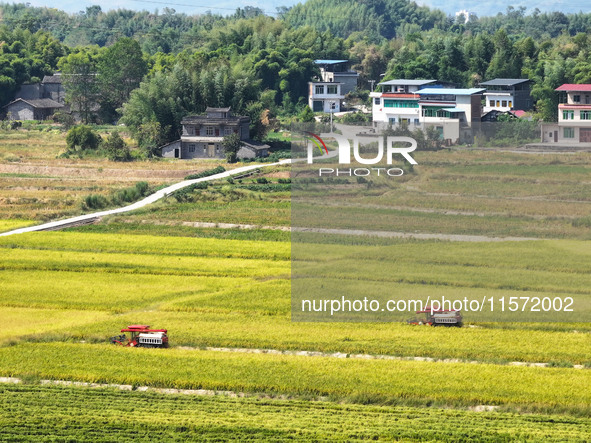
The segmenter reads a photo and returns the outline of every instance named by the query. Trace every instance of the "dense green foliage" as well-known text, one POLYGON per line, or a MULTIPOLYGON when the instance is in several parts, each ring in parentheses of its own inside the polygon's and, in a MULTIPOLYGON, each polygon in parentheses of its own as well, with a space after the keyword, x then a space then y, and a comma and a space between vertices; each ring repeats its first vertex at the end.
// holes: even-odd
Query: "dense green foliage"
POLYGON ((129 148, 125 142, 121 137, 118 132, 114 132, 106 138, 103 142, 102 147, 107 153, 110 160, 115 161, 127 161, 131 159, 131 156, 129 148))
POLYGON ((296 26, 311 26, 321 31, 328 30, 343 38, 366 38, 374 42, 432 29, 447 30, 457 34, 467 31, 472 34, 494 34, 497 30, 505 28, 512 35, 530 36, 535 39, 546 39, 556 37, 564 33, 573 36, 578 33, 591 31, 591 15, 587 13, 565 14, 558 11, 541 13, 536 7, 530 15, 525 15, 526 8, 522 6, 517 8, 509 6, 505 14, 500 13, 494 16, 478 18, 473 13, 466 24, 463 16, 455 17, 447 16, 439 10, 419 6, 415 3, 402 0, 370 0, 359 2, 352 0, 313 0, 296 5, 282 16, 289 23, 296 26))
POLYGON ((65 49, 58 40, 45 31, 38 31, 33 33, 26 29, 18 27, 12 30, 6 26, 0 26, 0 107, 11 100, 22 83, 40 81, 44 75, 51 74, 56 69, 59 58, 65 55, 65 49))
POLYGON ((93 110, 98 99, 99 89, 95 78, 96 72, 96 56, 97 48, 91 50, 78 52, 69 54, 68 56, 61 59, 58 66, 64 76, 63 83, 66 93, 66 101, 70 104, 72 109, 78 112, 82 121, 88 124, 93 118, 93 110))
POLYGON ((209 14, 192 17, 183 14, 176 14, 174 9, 165 8, 159 13, 142 12, 120 9, 103 12, 100 6, 96 5, 87 8, 79 14, 68 14, 55 8, 29 7, 22 4, 2 4, 2 22, 11 28, 21 27, 30 31, 48 30, 59 40, 72 47, 89 45, 108 46, 114 44, 120 37, 134 37, 142 41, 142 50, 152 53, 161 52, 167 53, 180 51, 194 40, 205 34, 215 24, 223 21, 222 16, 209 14))
POLYGON ((77 151, 94 150, 98 148, 101 142, 101 138, 90 126, 84 125, 78 125, 69 130, 66 139, 68 151, 72 152, 77 151))
POLYGON ((222 143, 224 147, 224 151, 226 155, 226 160, 230 163, 235 163, 237 160, 237 154, 241 146, 241 141, 240 137, 237 133, 233 133, 228 135, 224 136, 222 143))
MULTIPOLYGON (((526 16, 523 8, 509 8, 505 14, 463 21, 445 16, 441 11, 418 6, 405 0, 338 1, 312 0, 272 18, 255 8, 240 9, 226 17, 208 14, 191 17, 166 8, 159 13, 137 12, 122 10, 103 12, 99 6, 88 7, 82 14, 69 15, 54 9, 1 4, 3 25, 0 29, 0 103, 8 102, 21 84, 39 79, 58 68, 76 76, 64 77, 68 92, 68 101, 86 122, 98 107, 103 121, 115 121, 121 116, 140 145, 151 155, 159 145, 179 138, 181 118, 188 114, 201 114, 207 106, 231 106, 235 112, 252 118, 251 137, 262 138, 275 116, 299 116, 310 121, 310 113, 304 109, 308 83, 317 73, 313 60, 320 58, 349 59, 360 74, 362 91, 369 89, 369 81, 379 81, 384 72, 388 78, 433 78, 469 87, 495 77, 527 77, 534 81, 533 93, 539 118, 549 121, 555 119, 558 96, 553 90, 563 82, 591 82, 591 56, 588 33, 591 29, 591 14, 533 13, 526 16)), ((351 96, 352 101, 367 96, 358 91, 351 96)))
POLYGON ((111 205, 122 205, 126 203, 130 203, 148 195, 153 192, 150 188, 147 182, 138 182, 133 186, 119 190, 108 198, 102 195, 92 194, 87 196, 83 201, 82 208, 86 210, 101 209, 111 205))
POLYGON ((147 71, 147 64, 139 44, 136 40, 128 38, 122 38, 102 52, 97 64, 97 84, 100 96, 102 119, 106 121, 116 119, 118 110, 129 98, 131 91, 137 88, 147 71))
POLYGON ((368 39, 374 41, 384 38, 389 39, 409 29, 416 31, 427 30, 435 27, 444 29, 449 22, 444 13, 438 10, 431 10, 427 7, 419 7, 416 3, 405 0, 370 0, 361 2, 349 0, 310 0, 306 2, 298 4, 284 15, 284 19, 292 25, 297 27, 309 25, 321 31, 329 31, 338 36, 344 38, 351 36, 355 38, 368 39))

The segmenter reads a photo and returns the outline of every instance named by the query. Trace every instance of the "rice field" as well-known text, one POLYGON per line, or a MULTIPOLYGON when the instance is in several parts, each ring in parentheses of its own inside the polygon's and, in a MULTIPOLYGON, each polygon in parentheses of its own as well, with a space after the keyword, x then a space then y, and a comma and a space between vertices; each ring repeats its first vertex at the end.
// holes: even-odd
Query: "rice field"
POLYGON ((4 232, 36 224, 34 220, 7 219, 5 220, 0 220, 0 232, 4 232))
MULTIPOLYGON (((238 240, 65 232, 45 232, 0 238, 1 272, 0 319, 22 315, 23 323, 29 315, 27 308, 41 313, 45 308, 52 314, 71 311, 95 313, 101 316, 79 327, 56 323, 45 335, 42 326, 32 331, 5 331, 2 336, 13 341, 104 341, 127 324, 142 323, 167 326, 171 331, 174 344, 179 346, 249 348, 335 352, 506 363, 512 361, 585 364, 591 361, 589 327, 581 316, 573 323, 480 323, 465 319, 475 327, 444 329, 413 327, 399 321, 387 323, 312 323, 291 321, 290 244, 286 242, 250 242, 238 240)), ((371 294, 374 281, 376 293, 385 283, 399 293, 412 293, 416 296, 510 296, 528 294, 566 294, 589 299, 589 248, 580 242, 566 241, 479 243, 453 243, 422 241, 359 248, 356 270, 363 274, 371 269, 372 281, 362 283, 371 294), (389 263, 387 270, 378 263, 389 263), (387 272, 394 265, 397 273, 387 272)), ((326 276, 325 285, 338 281, 342 282, 354 264, 348 257, 338 260, 339 247, 309 244, 303 265, 319 270, 326 276)))
POLYGON ((121 348, 106 344, 28 343, 0 349, 1 362, 0 375, 13 376, 23 374, 32 377, 100 383, 118 383, 131 385, 257 393, 303 397, 309 396, 354 401, 364 397, 376 403, 454 406, 499 405, 527 410, 553 411, 561 410, 576 414, 588 414, 591 394, 586 388, 591 382, 591 371, 562 368, 508 367, 503 365, 345 359, 328 359, 278 355, 227 353, 174 349, 170 350, 121 348), (127 368, 123 372, 113 368, 127 368))
POLYGON ((467 410, 393 406, 374 406, 311 401, 252 398, 201 397, 143 392, 119 392, 104 389, 100 390, 38 386, 0 386, 0 407, 11 412, 0 417, 0 433, 8 440, 37 442, 49 435, 60 440, 105 442, 110 441, 184 441, 269 439, 275 441, 358 441, 362 440, 449 441, 467 440, 476 442, 505 441, 582 441, 588 438, 589 418, 542 414, 520 415, 508 412, 475 412, 467 410), (41 416, 37 413, 40 409, 47 411, 41 416))
MULTIPOLYGON (((311 234, 292 245, 290 233, 278 231, 192 228, 186 222, 220 222, 275 226, 289 226, 292 206, 287 192, 235 190, 230 183, 215 184, 205 197, 185 204, 170 198, 140 212, 105 219, 97 226, 0 238, 0 376, 22 377, 25 385, 0 385, 0 406, 11 413, 0 416, 0 433, 9 440, 38 441, 49 434, 57 440, 194 440, 212 438, 331 440, 382 439, 468 441, 589 441, 591 333, 586 309, 591 308, 591 231, 588 182, 590 154, 583 153, 565 156, 466 151, 418 153, 416 171, 392 189, 351 184, 340 187, 355 218, 370 206, 376 215, 370 229, 412 232, 537 237, 544 241, 472 243, 311 234), (313 270, 318 279, 308 279, 310 290, 362 286, 364 291, 425 299, 432 296, 465 297, 574 296, 582 309, 567 322, 485 322, 465 315, 465 328, 433 328, 407 325, 404 321, 350 323, 291 321, 291 275, 313 270), (246 393, 248 398, 205 397, 39 386, 42 378, 174 388, 226 390, 246 393), (171 349, 130 349, 108 345, 108 338, 127 325, 140 323, 169 329, 171 349), (336 354, 340 357, 296 355, 300 351, 336 354), (510 362, 545 363, 550 367, 518 366, 510 362), (492 412, 473 412, 482 405, 500 407, 492 412), (369 358, 387 355, 398 359, 369 358), (244 347, 256 352, 236 352, 244 347)), ((80 212, 79 199, 91 192, 105 195, 148 174, 153 185, 181 179, 194 165, 166 162, 143 162, 121 165, 97 159, 73 160, 56 159, 63 143, 62 135, 49 133, 31 143, 32 134, 5 136, 0 164, 0 232, 42 219, 80 212)), ((327 201, 321 213, 330 227, 339 227, 338 207, 327 201)))

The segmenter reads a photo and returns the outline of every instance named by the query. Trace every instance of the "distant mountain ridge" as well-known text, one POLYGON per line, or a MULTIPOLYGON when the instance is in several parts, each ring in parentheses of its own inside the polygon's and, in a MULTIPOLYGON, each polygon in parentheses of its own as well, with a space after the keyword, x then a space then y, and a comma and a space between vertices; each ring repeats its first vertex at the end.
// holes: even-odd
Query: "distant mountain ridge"
MULTIPOLYGON (((448 1, 436 0, 418 0, 418 5, 441 10, 447 15, 455 15, 456 11, 465 10, 475 13, 478 17, 493 16, 506 11, 507 7, 512 6, 516 8, 523 6, 527 8, 527 14, 532 13, 536 7, 542 12, 549 12, 558 11, 566 14, 591 11, 588 1, 578 0, 567 1, 563 0, 545 0, 534 2, 505 0, 494 2, 483 2, 479 0, 452 0, 448 1)), ((167 5, 165 0, 161 3, 139 2, 125 2, 125 9, 154 11, 157 7, 161 10, 167 7, 172 8, 179 12, 189 14, 201 14, 208 10, 215 14, 220 14, 224 15, 231 14, 236 7, 244 7, 248 5, 260 8, 270 15, 275 15, 277 7, 291 7, 305 2, 301 0, 247 0, 239 2, 232 0, 223 0, 216 2, 201 1, 197 2, 199 6, 189 6, 191 2, 184 1, 178 2, 172 1, 167 5)), ((70 0, 64 0, 59 2, 58 8, 69 13, 77 13, 85 8, 97 3, 91 0, 84 1, 70 0)), ((117 0, 104 0, 99 3, 104 11, 122 8, 122 3, 117 0)), ((30 3, 35 6, 57 7, 54 1, 47 0, 36 0, 30 3)))

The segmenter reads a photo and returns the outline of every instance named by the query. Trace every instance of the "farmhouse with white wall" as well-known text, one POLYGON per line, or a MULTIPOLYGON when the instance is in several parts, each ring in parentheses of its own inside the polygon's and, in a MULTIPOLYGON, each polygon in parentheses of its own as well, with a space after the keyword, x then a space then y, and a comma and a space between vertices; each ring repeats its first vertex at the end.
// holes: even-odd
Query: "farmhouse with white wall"
POLYGON ((373 121, 395 125, 401 123, 416 125, 420 124, 420 120, 419 103, 420 97, 417 93, 420 89, 426 87, 435 83, 435 80, 409 80, 397 79, 379 83, 382 92, 371 92, 373 121))
POLYGON ((572 144, 588 143, 591 144, 591 84, 564 84, 555 90, 560 93, 558 109, 558 124, 542 124, 542 142, 573 145, 572 144))
POLYGON ((319 67, 320 73, 320 78, 316 81, 308 82, 308 106, 315 112, 333 113, 340 112, 346 94, 352 91, 356 88, 359 75, 357 72, 347 69, 348 60, 314 60, 319 67))

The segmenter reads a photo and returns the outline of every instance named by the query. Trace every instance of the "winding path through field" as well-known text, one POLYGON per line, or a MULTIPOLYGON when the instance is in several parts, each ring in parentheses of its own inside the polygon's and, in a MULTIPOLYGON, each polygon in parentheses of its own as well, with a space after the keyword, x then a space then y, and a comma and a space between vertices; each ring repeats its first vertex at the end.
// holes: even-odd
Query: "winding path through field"
POLYGON ((178 190, 196 183, 216 180, 246 173, 257 169, 281 165, 289 164, 293 161, 290 158, 273 163, 250 165, 206 177, 190 180, 185 180, 162 189, 137 202, 124 207, 92 213, 46 223, 39 225, 16 229, 8 232, 0 233, 0 236, 5 236, 30 232, 53 230, 89 223, 99 218, 104 216, 132 211, 144 207, 157 201, 178 190))
MULTIPOLYGON (((305 159, 286 159, 274 163, 250 165, 202 178, 182 181, 162 189, 135 203, 119 208, 97 212, 50 222, 39 225, 31 226, 0 233, 1 236, 32 232, 56 230, 91 223, 104 216, 129 212, 149 205, 165 197, 178 190, 196 183, 216 180, 246 173, 257 169, 281 165, 291 164, 295 161, 304 161, 305 159)), ((538 240, 538 238, 520 237, 493 237, 478 235, 427 233, 418 233, 383 231, 342 229, 306 228, 290 227, 289 230, 297 232, 312 232, 326 234, 373 236, 391 238, 413 238, 427 240, 434 239, 448 241, 480 242, 503 241, 523 241, 538 240)), ((330 158, 338 155, 336 150, 316 158, 330 158)), ((285 230, 285 227, 264 227, 268 229, 278 229, 285 230)), ((231 226, 231 228, 246 228, 241 225, 231 226)), ((249 229, 261 227, 248 226, 249 229)), ((413 189, 409 184, 408 189, 413 189)), ((451 214, 455 211, 447 211, 451 214)), ((215 226, 223 228, 227 226, 215 226)))

